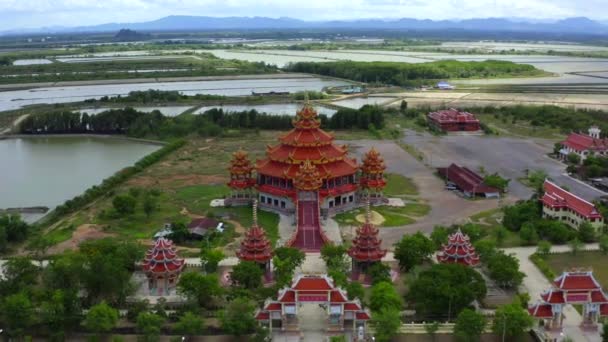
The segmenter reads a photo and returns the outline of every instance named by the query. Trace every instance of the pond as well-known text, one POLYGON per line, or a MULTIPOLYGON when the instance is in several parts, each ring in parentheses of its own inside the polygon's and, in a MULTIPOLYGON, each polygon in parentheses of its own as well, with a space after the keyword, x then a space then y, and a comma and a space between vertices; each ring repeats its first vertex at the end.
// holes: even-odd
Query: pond
POLYGON ((49 64, 54 63, 50 60, 46 59, 17 59, 19 60, 15 60, 12 64, 16 66, 36 65, 47 64, 49 64))
MULTIPOLYGON (((250 105, 234 105, 212 106, 208 106, 202 107, 193 114, 201 114, 204 112, 213 108, 221 108, 225 111, 233 112, 240 111, 250 110, 254 109, 259 112, 277 115, 294 115, 302 106, 301 104, 293 103, 285 103, 281 104, 250 105)), ((329 118, 337 111, 333 109, 321 106, 314 106, 318 113, 327 115, 329 118)))
POLYGON ((283 91, 295 92, 302 91, 320 91, 325 87, 349 85, 348 82, 302 75, 287 74, 279 76, 259 76, 239 77, 234 79, 172 82, 126 83, 73 86, 65 86, 38 88, 23 90, 4 91, 0 93, 0 111, 17 109, 27 105, 49 103, 62 103, 82 101, 86 99, 94 98, 98 99, 104 96, 126 95, 132 91, 143 91, 151 89, 167 91, 179 91, 184 94, 188 95, 205 94, 231 96, 244 96, 251 95, 252 91, 258 92, 283 91))
MULTIPOLYGON (((0 208, 44 206, 52 208, 82 193, 88 188, 99 183, 119 170, 131 165, 144 156, 160 148, 159 145, 147 144, 119 138, 95 137, 37 137, 0 140, 0 208)), ((29 222, 39 218, 43 215, 29 215, 25 216, 29 222)))

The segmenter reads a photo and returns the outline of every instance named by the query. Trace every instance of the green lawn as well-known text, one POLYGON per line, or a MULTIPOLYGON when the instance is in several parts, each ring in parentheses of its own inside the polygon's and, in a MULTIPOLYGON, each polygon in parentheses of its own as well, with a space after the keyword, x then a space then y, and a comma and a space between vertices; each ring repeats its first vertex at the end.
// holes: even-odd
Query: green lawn
POLYGON ((550 254, 545 257, 545 261, 555 274, 558 275, 564 271, 573 268, 588 268, 592 269, 596 278, 604 288, 608 288, 608 266, 608 255, 603 254, 599 251, 582 251, 574 255, 570 252, 564 253, 550 254))
MULTIPOLYGON (((501 221, 503 214, 500 208, 490 210, 481 212, 470 217, 471 222, 480 226, 485 231, 485 235, 481 240, 489 240, 496 241, 496 230, 503 227, 501 221)), ((518 233, 505 229, 505 236, 503 242, 498 247, 515 247, 523 245, 521 239, 518 233)))
MULTIPOLYGON (((402 207, 397 207, 383 206, 373 207, 372 210, 377 212, 384 217, 385 221, 381 225, 381 227, 388 227, 401 226, 411 224, 416 221, 415 217, 420 217, 425 215, 430 211, 430 207, 426 204, 414 203, 409 203, 402 207)), ((334 218, 341 226, 357 225, 361 224, 356 219, 357 214, 358 215, 364 214, 365 210, 366 209, 361 208, 347 212, 338 214, 334 218)))
POLYGON ((384 190, 384 194, 389 197, 400 197, 406 195, 418 195, 418 189, 413 180, 404 176, 396 174, 389 173, 385 175, 387 182, 387 184, 384 190))
POLYGON ((533 126, 527 122, 519 121, 513 124, 510 118, 504 121, 501 119, 495 118, 494 115, 482 114, 478 114, 480 120, 498 132, 502 135, 509 135, 529 137, 535 137, 549 139, 564 139, 564 134, 560 132, 559 128, 554 128, 543 126, 533 126))

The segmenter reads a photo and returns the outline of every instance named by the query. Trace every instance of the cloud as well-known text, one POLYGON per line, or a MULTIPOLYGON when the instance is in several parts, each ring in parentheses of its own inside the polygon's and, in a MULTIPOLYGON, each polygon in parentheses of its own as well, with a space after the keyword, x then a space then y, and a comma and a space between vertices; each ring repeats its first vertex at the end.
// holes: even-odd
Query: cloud
POLYGON ((525 17, 539 19, 557 19, 566 17, 581 16, 604 20, 608 19, 608 1, 604 0, 421 0, 311 0, 302 1, 282 0, 96 0, 0 0, 0 29, 16 29, 28 27, 57 26, 74 26, 91 25, 110 22, 134 22, 150 20, 169 15, 247 16, 292 17, 307 20, 378 18, 460 19, 494 17, 525 17))

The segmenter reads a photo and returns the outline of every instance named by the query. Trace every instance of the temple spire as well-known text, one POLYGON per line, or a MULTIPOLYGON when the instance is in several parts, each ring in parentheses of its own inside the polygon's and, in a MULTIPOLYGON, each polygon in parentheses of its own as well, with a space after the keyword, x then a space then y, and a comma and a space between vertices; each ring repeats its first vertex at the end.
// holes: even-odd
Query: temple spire
POLYGON ((257 199, 254 199, 253 204, 253 223, 252 227, 257 227, 258 225, 258 220, 257 211, 258 203, 257 199))
POLYGON ((365 224, 370 224, 371 220, 371 202, 369 194, 369 190, 367 193, 366 202, 366 209, 365 220, 365 224))

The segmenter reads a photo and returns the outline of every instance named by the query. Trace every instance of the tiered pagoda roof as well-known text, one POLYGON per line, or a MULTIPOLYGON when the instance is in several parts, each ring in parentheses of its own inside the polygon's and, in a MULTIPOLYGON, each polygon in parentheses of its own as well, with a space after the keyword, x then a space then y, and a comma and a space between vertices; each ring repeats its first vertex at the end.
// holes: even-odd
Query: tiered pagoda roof
POLYGON ((462 233, 462 232, 459 228, 456 233, 450 235, 448 241, 448 245, 443 245, 442 250, 437 257, 438 261, 442 263, 458 263, 469 266, 476 266, 479 262, 479 258, 474 248, 471 244, 468 236, 462 233))
POLYGON ((608 297, 597 280, 595 278, 592 271, 565 271, 552 282, 553 287, 541 294, 541 301, 527 309, 532 316, 539 318, 551 318, 553 314, 562 311, 559 309, 553 310, 556 307, 568 304, 596 304, 600 306, 600 316, 608 316, 608 297))
POLYGON ((321 180, 329 178, 351 175, 357 171, 356 160, 348 158, 347 149, 343 146, 334 145, 334 136, 320 128, 320 121, 314 108, 307 103, 297 114, 293 121, 293 129, 280 137, 278 145, 267 147, 267 159, 258 160, 256 167, 259 174, 294 180, 301 164, 309 161, 316 166, 321 180))
POLYGON ((184 259, 178 258, 175 248, 173 245, 172 241, 162 237, 155 241, 155 243, 153 247, 147 251, 142 266, 143 271, 151 275, 158 275, 177 274, 181 272, 184 267, 184 259))
POLYGON ((303 164, 301 164, 295 178, 294 183, 295 187, 300 190, 313 191, 319 189, 322 185, 322 179, 320 178, 320 174, 314 164, 312 164, 310 160, 306 160, 303 164))
POLYGON ((263 264, 269 262, 273 255, 271 242, 267 238, 264 229, 258 225, 257 214, 257 201, 254 201, 253 216, 253 223, 250 229, 246 233, 245 238, 241 243, 240 249, 237 253, 237 257, 241 260, 246 261, 252 261, 263 264))
POLYGON ((361 169, 362 173, 360 180, 360 184, 362 188, 367 189, 374 189, 378 190, 383 188, 387 185, 383 175, 386 168, 384 160, 380 154, 376 149, 372 147, 372 149, 366 153, 362 163, 361 169))
POLYGON ((251 176, 251 174, 254 169, 254 167, 250 161, 249 161, 247 152, 241 149, 240 149, 232 154, 233 157, 230 163, 229 172, 230 170, 231 180, 227 185, 234 189, 243 189, 251 187, 255 184, 255 180, 251 176))
POLYGON ((352 245, 348 251, 348 255, 356 261, 359 262, 379 262, 386 255, 387 251, 381 248, 381 244, 382 240, 378 239, 378 230, 370 221, 370 214, 371 214, 368 201, 365 223, 361 227, 357 229, 357 236, 352 240, 352 245))

